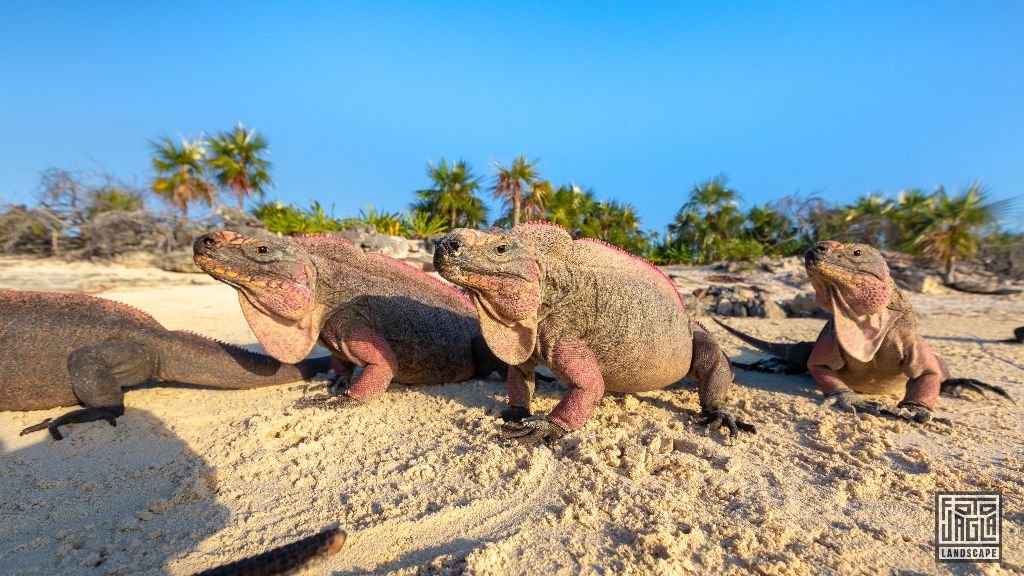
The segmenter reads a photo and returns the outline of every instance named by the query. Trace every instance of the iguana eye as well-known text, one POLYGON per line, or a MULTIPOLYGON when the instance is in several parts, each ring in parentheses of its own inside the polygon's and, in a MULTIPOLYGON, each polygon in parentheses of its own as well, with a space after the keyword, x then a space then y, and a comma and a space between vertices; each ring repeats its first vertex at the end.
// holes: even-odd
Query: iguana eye
POLYGON ((504 244, 500 244, 495 247, 495 252, 498 254, 505 254, 508 250, 510 245, 502 243, 504 244))
POLYGON ((857 257, 861 256, 862 252, 862 250, 860 249, 856 249, 853 251, 853 255, 856 257, 857 257))
POLYGON ((260 254, 268 254, 270 251, 268 247, 264 245, 260 245, 262 246, 257 247, 256 251, 260 254))

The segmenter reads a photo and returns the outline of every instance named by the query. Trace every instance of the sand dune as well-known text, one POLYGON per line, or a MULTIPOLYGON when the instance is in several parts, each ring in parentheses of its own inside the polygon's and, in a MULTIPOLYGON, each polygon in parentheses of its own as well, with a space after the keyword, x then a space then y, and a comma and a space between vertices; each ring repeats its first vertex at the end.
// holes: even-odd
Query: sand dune
MULTIPOLYGON (((927 572, 1024 572, 1024 346, 998 342, 1024 322, 1024 300, 954 295, 912 297, 923 333, 957 373, 1005 386, 1020 402, 941 398, 938 413, 954 422, 953 428, 854 416, 824 407, 810 377, 739 372, 730 399, 744 419, 758 425, 758 434, 727 441, 694 425, 698 399, 689 382, 649 394, 605 396, 584 430, 568 435, 555 449, 507 446, 498 441, 496 415, 504 405, 503 384, 498 378, 425 388, 396 385, 371 405, 337 412, 292 408, 301 396, 320 392, 325 380, 241 392, 146 385, 126 394, 127 411, 115 429, 102 422, 67 427, 65 441, 55 443, 42 433, 19 438, 18 430, 66 409, 0 414, 0 571, 6 574, 187 574, 282 544, 336 522, 351 535, 343 550, 317 569, 320 573, 631 574, 706 572, 785 574, 927 572), (938 490, 1002 490, 1004 565, 937 565, 933 559, 934 493, 938 490)), ((259 349, 239 311, 234 290, 202 276, 109 266, 0 259, 0 287, 88 292, 138 306, 172 329, 187 329, 259 349)), ((766 339, 814 338, 823 321, 812 319, 734 319, 734 325, 766 339)), ((710 325, 732 358, 753 359, 757 354, 710 325)), ((539 386, 539 410, 551 409, 563 393, 557 385, 539 386)), ((763 273, 754 280, 779 294, 794 290, 763 273)), ((706 271, 683 272, 682 288, 705 284, 706 271)))

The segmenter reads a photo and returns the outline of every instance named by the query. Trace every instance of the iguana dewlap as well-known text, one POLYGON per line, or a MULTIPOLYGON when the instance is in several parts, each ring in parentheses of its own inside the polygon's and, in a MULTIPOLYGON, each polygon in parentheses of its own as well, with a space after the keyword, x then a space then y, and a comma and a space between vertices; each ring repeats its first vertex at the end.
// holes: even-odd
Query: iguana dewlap
MULTIPOLYGON (((688 316, 673 284, 658 269, 641 259, 594 239, 573 240, 563 228, 545 223, 528 223, 508 230, 494 229, 483 231, 456 229, 439 241, 433 261, 440 275, 467 290, 476 304, 487 345, 502 360, 517 368, 509 371, 507 384, 510 407, 504 415, 513 420, 529 415, 534 388, 534 368, 537 363, 548 367, 571 389, 546 418, 564 431, 581 429, 605 391, 638 392, 663 388, 689 375, 697 380, 701 408, 708 421, 726 422, 735 433, 736 421, 725 409, 725 395, 733 376, 730 365, 710 333, 688 316)), ((528 441, 549 440, 561 432, 534 419, 533 429, 522 432, 528 441)))
POLYGON ((271 358, 191 333, 167 330, 148 314, 124 304, 86 295, 0 290, 0 410, 34 410, 81 404, 86 407, 26 429, 22 434, 47 428, 55 439, 61 439, 58 426, 104 419, 113 425, 124 410, 122 388, 150 380, 169 381, 228 389, 244 389, 299 381, 329 370, 329 358, 303 360, 296 365, 283 364, 271 358))
POLYGON ((344 395, 331 400, 336 403, 350 398, 366 402, 382 394, 393 380, 406 384, 433 384, 462 381, 504 369, 484 345, 474 308, 466 296, 456 288, 386 255, 365 253, 347 241, 331 235, 300 235, 290 239, 268 240, 225 231, 205 234, 194 242, 195 261, 209 275, 236 288, 243 313, 255 335, 270 355, 287 362, 305 356, 318 341, 332 353, 339 378, 350 383, 356 365, 365 368, 344 395))

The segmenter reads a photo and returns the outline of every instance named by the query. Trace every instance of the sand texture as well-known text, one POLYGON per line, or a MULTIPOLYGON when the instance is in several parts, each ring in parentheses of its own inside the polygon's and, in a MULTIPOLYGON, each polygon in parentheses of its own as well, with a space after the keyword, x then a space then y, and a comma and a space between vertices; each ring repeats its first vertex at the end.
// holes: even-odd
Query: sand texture
MULTIPOLYGON (((336 522, 350 534, 343 550, 316 569, 316 573, 355 574, 604 574, 761 573, 765 574, 1024 573, 1024 346, 999 342, 1024 322, 1024 301, 1011 297, 913 294, 922 332, 955 373, 1005 386, 1020 402, 942 397, 936 413, 954 421, 954 427, 857 417, 823 405, 810 377, 739 372, 729 398, 739 417, 758 426, 758 434, 727 441, 696 426, 697 396, 692 382, 638 395, 606 395, 583 430, 567 436, 555 448, 507 446, 498 439, 497 413, 504 407, 504 384, 497 378, 439 386, 394 386, 373 404, 344 410, 295 409, 291 404, 304 395, 322 392, 326 380, 245 391, 145 385, 126 393, 127 411, 114 428, 102 422, 69 426, 61 443, 42 433, 19 437, 19 429, 68 410, 0 413, 0 568, 2 574, 188 574, 280 545, 336 522), (933 560, 934 494, 938 490, 1002 490, 1004 565, 939 565, 933 560)), ((0 288, 83 291, 138 306, 172 329, 187 329, 259 350, 230 288, 206 277, 134 268, 0 258, 0 288)), ((766 340, 814 339, 824 321, 815 319, 730 319, 734 325, 766 340)), ((708 322, 731 358, 749 361, 761 356, 708 322)), ((683 291, 707 284, 708 271, 674 267, 670 272, 683 291)), ((750 277, 780 299, 799 290, 764 272, 750 277)), ((564 393, 558 385, 539 385, 537 410, 549 411, 564 393)))

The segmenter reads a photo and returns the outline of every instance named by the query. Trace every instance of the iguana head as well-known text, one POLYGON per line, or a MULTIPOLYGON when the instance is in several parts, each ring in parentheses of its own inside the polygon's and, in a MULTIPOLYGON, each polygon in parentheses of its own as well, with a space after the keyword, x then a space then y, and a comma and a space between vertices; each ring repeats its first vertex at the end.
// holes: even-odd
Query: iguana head
POLYGON ((194 259, 197 265, 214 278, 232 286, 238 291, 240 304, 244 315, 257 338, 270 355, 282 362, 294 363, 303 359, 311 350, 319 335, 322 313, 315 299, 317 273, 309 254, 290 241, 248 237, 229 231, 218 231, 199 236, 194 243, 194 259))
POLYGON ((499 359, 512 365, 521 364, 531 356, 536 346, 538 314, 543 298, 544 258, 555 248, 570 244, 573 240, 564 230, 556 226, 537 224, 524 224, 508 230, 494 228, 484 231, 465 229, 453 230, 439 241, 434 256, 434 265, 441 276, 467 290, 477 307, 484 336, 490 348, 499 359))
POLYGON ((880 345, 890 325, 891 317, 888 308, 896 289, 890 277, 888 266, 879 251, 868 245, 856 243, 845 244, 830 240, 815 243, 805 254, 805 267, 815 289, 817 304, 825 311, 833 314, 837 337, 844 349, 855 358, 866 362, 872 358, 880 345))

